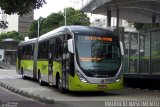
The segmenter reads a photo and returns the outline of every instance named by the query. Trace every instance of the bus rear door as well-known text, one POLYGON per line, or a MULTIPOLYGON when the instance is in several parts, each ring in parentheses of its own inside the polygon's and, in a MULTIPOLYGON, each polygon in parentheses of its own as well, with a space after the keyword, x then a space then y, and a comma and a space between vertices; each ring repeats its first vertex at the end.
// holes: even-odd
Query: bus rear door
POLYGON ((49 40, 49 51, 48 64, 48 80, 49 84, 54 84, 53 81, 54 83, 53 78, 53 58, 55 43, 55 39, 53 38, 49 40))

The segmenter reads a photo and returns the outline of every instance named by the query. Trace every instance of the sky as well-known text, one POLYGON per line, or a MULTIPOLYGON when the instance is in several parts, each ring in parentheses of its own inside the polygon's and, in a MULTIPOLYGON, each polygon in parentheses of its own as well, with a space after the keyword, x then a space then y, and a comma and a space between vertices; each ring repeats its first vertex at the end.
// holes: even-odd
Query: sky
MULTIPOLYGON (((56 13, 60 11, 64 11, 64 8, 67 7, 72 7, 76 9, 78 9, 82 7, 82 5, 84 3, 85 5, 85 1, 87 1, 86 2, 90 0, 84 0, 83 1, 83 3, 82 2, 82 0, 46 0, 47 4, 44 4, 43 7, 39 8, 41 9, 36 9, 34 12, 34 19, 38 19, 39 17, 43 17, 45 18, 52 13, 56 12, 56 13)), ((87 14, 90 18, 90 20, 92 23, 95 19, 103 17, 104 16, 99 15, 87 14)))
POLYGON ((39 8, 41 9, 36 9, 34 12, 34 19, 38 19, 40 16, 45 17, 46 17, 52 13, 56 12, 63 11, 63 10, 65 7, 69 7, 74 6, 72 5, 76 2, 70 2, 75 0, 46 0, 47 4, 44 4, 43 7, 39 8))

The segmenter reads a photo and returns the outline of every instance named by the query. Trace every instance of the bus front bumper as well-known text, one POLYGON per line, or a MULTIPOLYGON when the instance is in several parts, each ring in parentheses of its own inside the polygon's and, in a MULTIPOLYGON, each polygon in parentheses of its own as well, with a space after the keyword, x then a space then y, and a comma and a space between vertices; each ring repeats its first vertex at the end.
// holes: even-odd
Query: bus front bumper
POLYGON ((117 90, 125 88, 123 86, 123 75, 122 77, 119 81, 111 83, 105 84, 94 84, 82 82, 80 80, 75 82, 74 80, 72 83, 72 80, 69 84, 69 90, 74 91, 104 91, 117 90))

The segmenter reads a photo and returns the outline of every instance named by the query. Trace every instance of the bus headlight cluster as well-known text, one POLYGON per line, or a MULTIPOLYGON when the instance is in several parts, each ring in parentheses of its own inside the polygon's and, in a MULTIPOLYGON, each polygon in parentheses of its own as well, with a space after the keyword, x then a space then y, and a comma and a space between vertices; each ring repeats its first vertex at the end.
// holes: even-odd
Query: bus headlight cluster
POLYGON ((88 82, 84 76, 78 71, 77 70, 77 74, 80 80, 81 81, 87 83, 88 82))
POLYGON ((120 81, 120 77, 119 79, 116 79, 116 82, 119 82, 120 81))
POLYGON ((121 72, 116 80, 116 82, 119 82, 120 81, 122 77, 122 73, 121 72))

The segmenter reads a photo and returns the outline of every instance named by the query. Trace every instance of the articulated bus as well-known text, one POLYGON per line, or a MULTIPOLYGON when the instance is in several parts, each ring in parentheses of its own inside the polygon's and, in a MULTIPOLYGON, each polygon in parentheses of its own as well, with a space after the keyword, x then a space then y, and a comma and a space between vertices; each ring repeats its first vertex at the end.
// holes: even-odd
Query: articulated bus
POLYGON ((123 47, 121 42, 119 42, 118 37, 112 31, 105 29, 93 27, 81 26, 64 26, 49 32, 37 38, 32 39, 22 42, 18 46, 17 69, 17 73, 22 75, 22 78, 29 77, 33 78, 38 80, 41 86, 44 82, 57 86, 57 87, 61 93, 66 89, 72 91, 106 91, 111 90, 122 89, 123 87, 122 63, 123 47))

